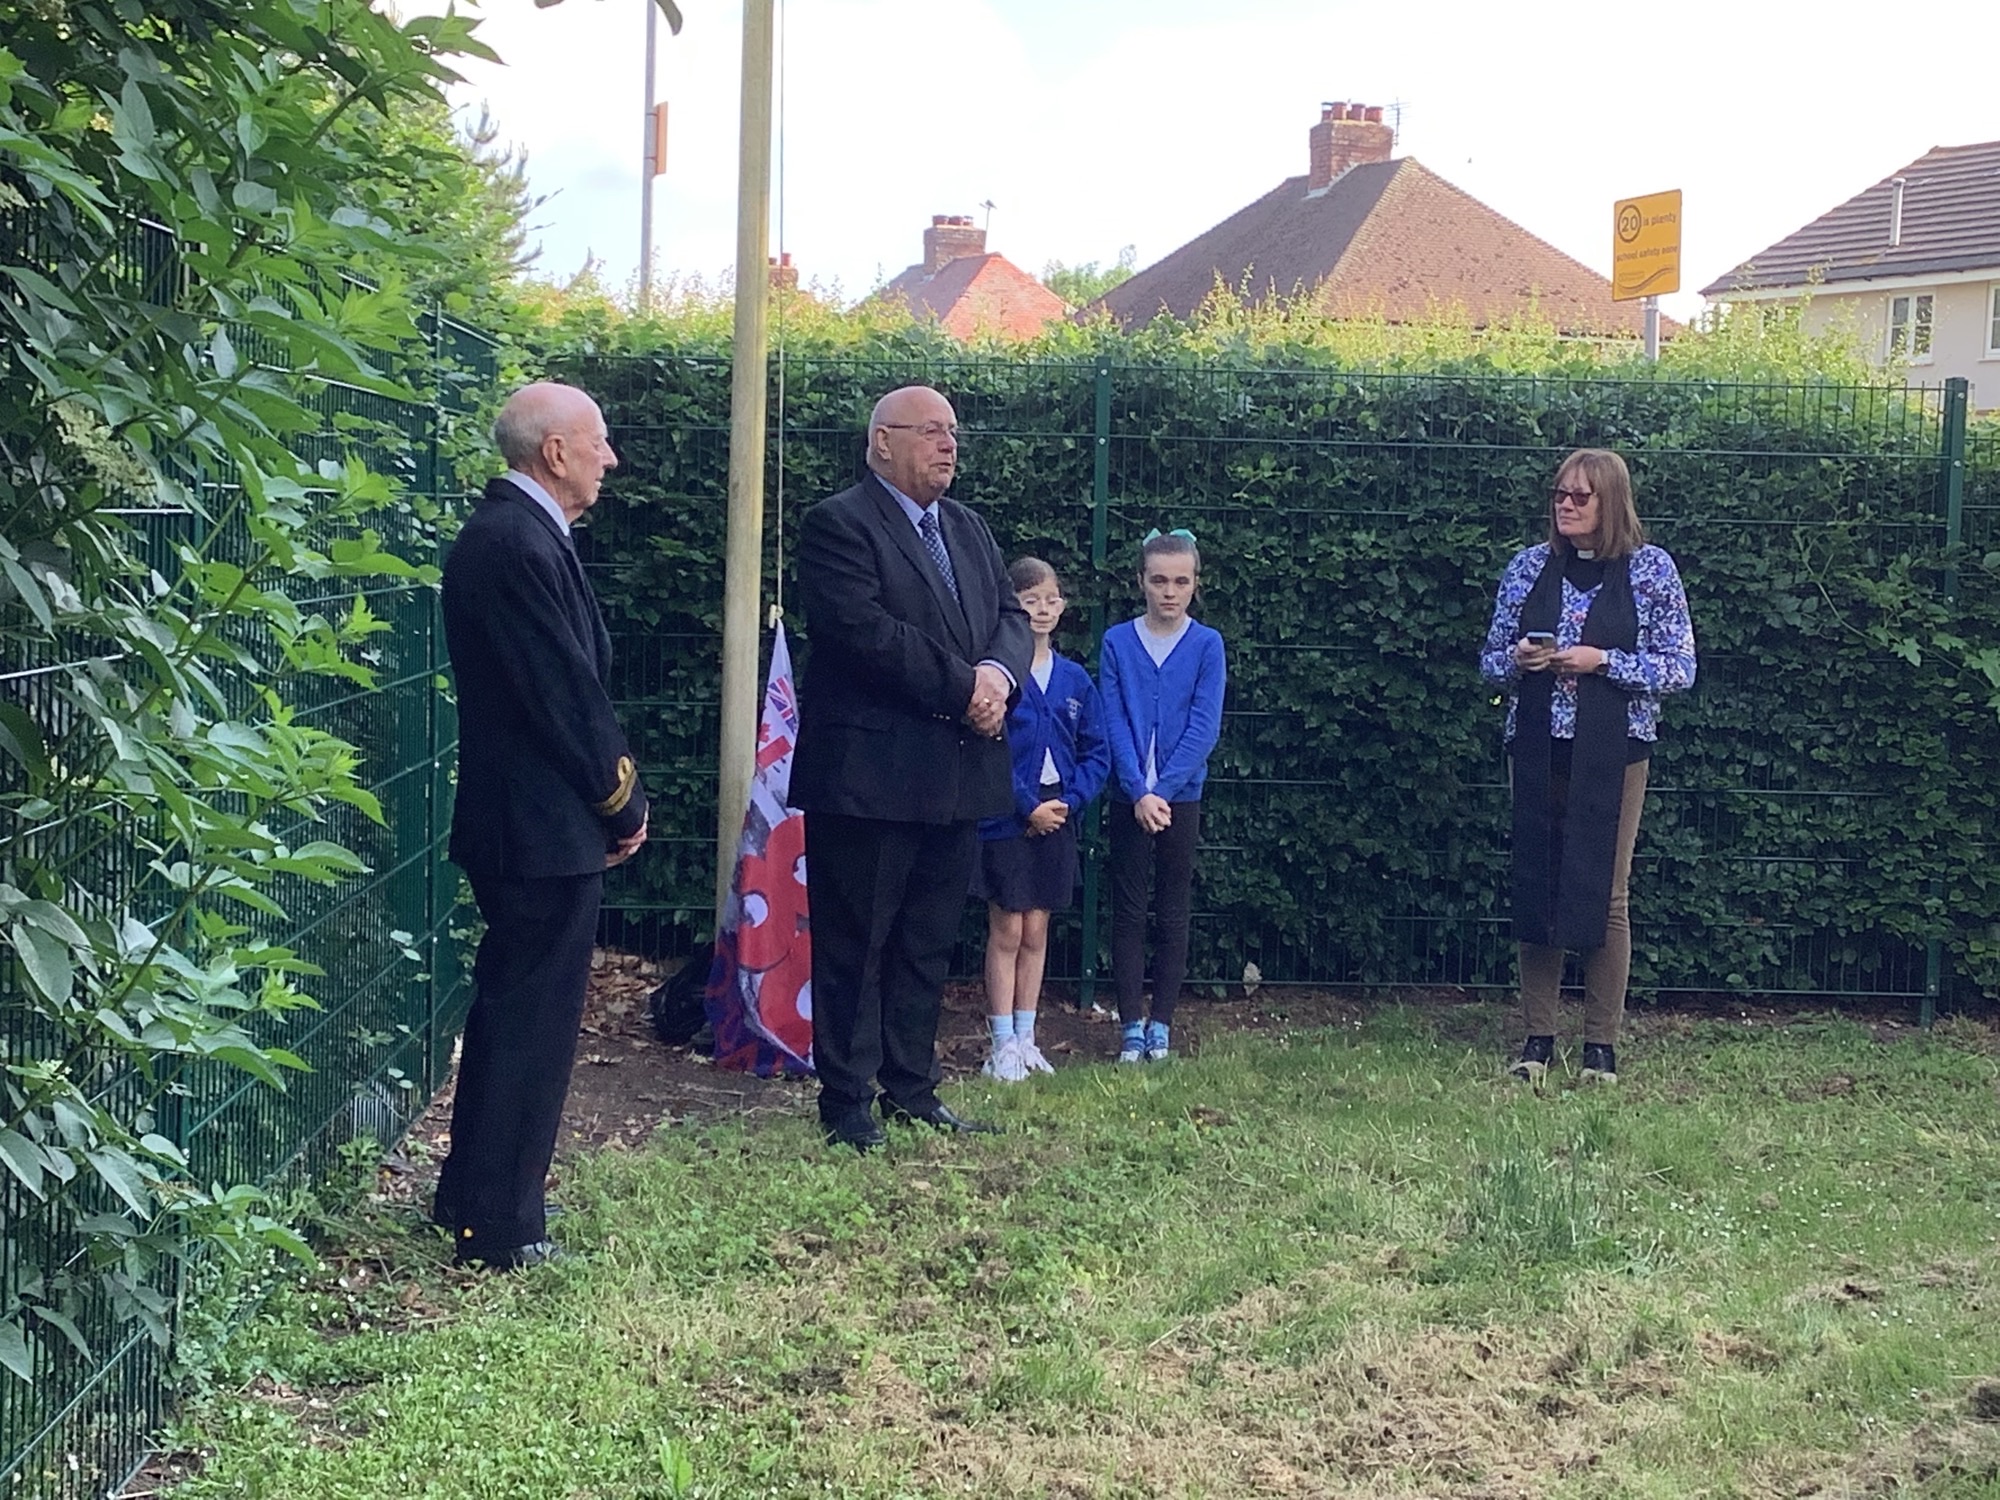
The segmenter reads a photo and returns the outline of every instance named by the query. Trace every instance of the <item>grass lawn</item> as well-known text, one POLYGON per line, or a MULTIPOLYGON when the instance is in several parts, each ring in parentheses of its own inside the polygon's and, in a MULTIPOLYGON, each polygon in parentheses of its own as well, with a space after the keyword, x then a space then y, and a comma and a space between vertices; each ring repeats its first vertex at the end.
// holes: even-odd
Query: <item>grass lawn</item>
POLYGON ((207 1459, 174 1500, 219 1496, 631 1500, 676 1496, 994 1497, 2000 1495, 2000 1146, 1993 1033, 1965 1022, 1881 1041, 1867 1025, 1808 1016, 1780 1026, 1643 1016, 1616 1090, 1576 1089, 1573 1055, 1541 1097, 1504 1081, 1502 1011, 1383 1009, 1340 1028, 1223 1036, 1165 1067, 1076 1066, 1019 1088, 972 1082, 947 1098, 1012 1133, 967 1141, 896 1130, 888 1153, 868 1159, 824 1149, 805 1119, 667 1128, 642 1152, 607 1152, 569 1172, 561 1236, 585 1255, 518 1277, 454 1272, 442 1234, 413 1231, 407 1211, 365 1205, 334 1234, 323 1270, 277 1288, 176 1436, 207 1459))

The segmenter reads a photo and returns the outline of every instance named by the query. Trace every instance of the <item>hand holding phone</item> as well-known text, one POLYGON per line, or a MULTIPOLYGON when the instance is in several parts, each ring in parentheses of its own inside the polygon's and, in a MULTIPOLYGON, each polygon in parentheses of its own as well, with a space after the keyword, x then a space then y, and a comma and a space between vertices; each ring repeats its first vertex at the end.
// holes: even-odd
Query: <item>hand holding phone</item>
POLYGON ((1555 637, 1551 631, 1528 631, 1516 647, 1513 655, 1516 662, 1524 671, 1546 671, 1554 661, 1555 637))

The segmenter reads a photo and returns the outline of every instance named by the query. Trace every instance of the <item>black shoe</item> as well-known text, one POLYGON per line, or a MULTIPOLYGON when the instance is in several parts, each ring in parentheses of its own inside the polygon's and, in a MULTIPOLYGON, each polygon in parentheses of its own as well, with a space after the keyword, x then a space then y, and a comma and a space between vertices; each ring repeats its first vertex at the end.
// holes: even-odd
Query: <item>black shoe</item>
POLYGON ((1618 1079, 1614 1047, 1608 1044, 1586 1044, 1583 1049, 1580 1081, 1586 1084, 1616 1084, 1618 1079))
POLYGON ((864 1155, 883 1148, 887 1141, 886 1132, 862 1105, 834 1118, 821 1120, 821 1128, 826 1144, 830 1146, 845 1145, 864 1155))
POLYGON ((470 1248, 475 1242, 462 1238, 454 1256, 455 1262, 462 1266, 476 1266, 495 1271, 512 1271, 547 1265, 567 1258, 567 1252, 554 1242, 543 1240, 498 1251, 470 1248))
POLYGON ((906 1125, 924 1124, 941 1131, 956 1133, 1001 1134, 1001 1127, 987 1123, 970 1121, 958 1116, 940 1101, 922 1112, 912 1112, 895 1103, 886 1094, 879 1101, 884 1119, 891 1123, 906 1125))
POLYGON ((1529 1083, 1539 1088, 1544 1080, 1554 1054, 1554 1038, 1551 1034, 1527 1037, 1520 1057, 1508 1070, 1509 1076, 1529 1083))

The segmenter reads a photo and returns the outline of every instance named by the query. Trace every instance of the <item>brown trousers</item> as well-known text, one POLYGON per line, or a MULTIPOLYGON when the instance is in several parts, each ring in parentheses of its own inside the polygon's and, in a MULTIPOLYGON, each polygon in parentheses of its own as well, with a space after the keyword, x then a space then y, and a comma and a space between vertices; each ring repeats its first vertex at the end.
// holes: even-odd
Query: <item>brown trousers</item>
MULTIPOLYGON (((1649 761, 1639 761, 1626 767, 1604 944, 1588 953, 1585 964, 1585 1044, 1617 1045, 1629 979, 1631 942, 1628 902, 1629 876, 1649 772, 1649 761)), ((1520 942, 1518 946, 1521 993, 1528 1036, 1556 1034, 1558 1006, 1565 949, 1520 942)))

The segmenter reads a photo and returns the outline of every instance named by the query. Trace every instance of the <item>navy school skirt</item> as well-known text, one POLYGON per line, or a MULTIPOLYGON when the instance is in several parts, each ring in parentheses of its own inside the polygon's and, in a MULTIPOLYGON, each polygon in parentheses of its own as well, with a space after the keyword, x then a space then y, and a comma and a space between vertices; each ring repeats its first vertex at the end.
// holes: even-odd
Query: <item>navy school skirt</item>
MULTIPOLYGON (((1062 827, 1049 834, 1030 837, 1025 835, 981 842, 970 893, 1010 912, 1066 909, 1071 905, 1079 878, 1078 825, 1083 813, 1074 810, 1062 827)), ((1044 800, 1061 796, 1061 784, 1043 786, 1044 800)))

